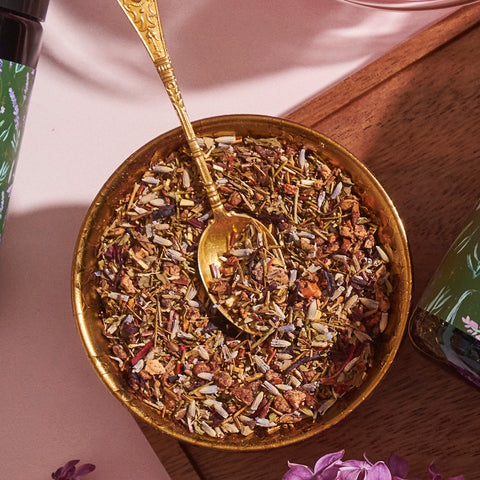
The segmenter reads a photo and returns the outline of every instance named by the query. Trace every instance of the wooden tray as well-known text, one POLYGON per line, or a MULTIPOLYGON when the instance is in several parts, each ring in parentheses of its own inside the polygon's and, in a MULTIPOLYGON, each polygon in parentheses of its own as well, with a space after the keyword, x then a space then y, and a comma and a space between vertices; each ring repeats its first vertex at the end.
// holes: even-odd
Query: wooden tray
MULTIPOLYGON (((372 171, 392 198, 405 224, 409 240, 414 270, 414 305, 447 248, 459 232, 479 196, 480 174, 479 144, 480 132, 479 84, 480 62, 480 4, 457 11, 319 96, 289 113, 286 117, 326 134, 351 151, 372 171)), ((287 469, 287 460, 313 465, 317 457, 345 448, 347 458, 361 458, 364 452, 373 460, 387 459, 392 450, 410 461, 410 477, 427 477, 427 465, 433 459, 445 477, 464 473, 468 480, 479 479, 480 451, 478 444, 480 425, 480 392, 454 373, 417 352, 406 337, 394 364, 383 383, 348 419, 319 436, 297 445, 264 452, 242 453, 221 452, 179 443, 140 422, 141 428, 173 480, 280 480, 287 469)))

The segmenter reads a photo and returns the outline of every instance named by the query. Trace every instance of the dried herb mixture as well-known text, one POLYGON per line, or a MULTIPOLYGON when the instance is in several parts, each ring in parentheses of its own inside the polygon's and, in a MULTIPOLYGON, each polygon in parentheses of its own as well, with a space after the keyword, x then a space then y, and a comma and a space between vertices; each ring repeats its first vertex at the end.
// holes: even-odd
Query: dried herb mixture
POLYGON ((316 421, 337 399, 363 382, 372 360, 374 340, 387 326, 390 294, 388 246, 378 244, 378 221, 364 205, 351 179, 345 172, 331 164, 325 154, 272 138, 222 138, 201 138, 214 179, 228 209, 248 213, 270 227, 281 247, 286 267, 258 255, 258 245, 243 236, 231 240, 233 254, 226 252, 218 277, 217 294, 234 298, 238 316, 258 315, 265 319, 260 336, 247 334, 226 323, 210 302, 197 273, 197 243, 212 213, 187 151, 177 151, 164 158, 153 157, 151 165, 117 209, 111 224, 105 229, 98 255, 97 288, 103 304, 102 320, 104 332, 111 342, 111 357, 116 360, 129 385, 148 405, 161 411, 164 416, 182 423, 187 431, 218 438, 233 435, 248 436, 288 428, 300 421, 316 421), (258 279, 245 286, 245 277, 258 279), (248 248, 248 256, 237 251, 248 248))

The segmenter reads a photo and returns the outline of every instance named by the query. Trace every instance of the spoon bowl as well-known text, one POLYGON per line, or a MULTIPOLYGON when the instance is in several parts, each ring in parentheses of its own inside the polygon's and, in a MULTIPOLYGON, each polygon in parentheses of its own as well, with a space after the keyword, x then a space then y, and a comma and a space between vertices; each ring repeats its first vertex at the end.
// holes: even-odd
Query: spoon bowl
MULTIPOLYGON (((283 256, 278 246, 275 238, 263 224, 250 216, 245 214, 236 213, 234 214, 227 214, 219 217, 209 224, 200 239, 198 246, 198 259, 199 271, 202 281, 205 286, 210 286, 215 279, 214 272, 222 266, 220 260, 232 246, 230 240, 234 232, 241 232, 251 226, 255 230, 262 235, 262 242, 267 250, 271 250, 274 256, 284 265, 283 256)), ((218 311, 229 321, 245 332, 257 335, 264 333, 259 324, 251 319, 247 322, 240 317, 231 313, 224 303, 219 303, 217 298, 209 289, 208 293, 210 298, 218 311)))

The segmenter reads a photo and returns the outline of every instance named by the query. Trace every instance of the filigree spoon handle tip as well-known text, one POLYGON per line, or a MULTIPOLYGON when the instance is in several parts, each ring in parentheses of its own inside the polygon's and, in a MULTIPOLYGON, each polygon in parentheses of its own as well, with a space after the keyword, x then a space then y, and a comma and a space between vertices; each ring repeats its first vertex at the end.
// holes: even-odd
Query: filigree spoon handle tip
POLYGON ((204 155, 200 147, 194 130, 187 113, 167 49, 156 0, 118 0, 119 4, 141 39, 151 58, 163 83, 170 100, 178 116, 192 155, 196 162, 212 209, 215 216, 222 216, 226 214, 223 207, 222 201, 216 189, 207 166, 204 155))

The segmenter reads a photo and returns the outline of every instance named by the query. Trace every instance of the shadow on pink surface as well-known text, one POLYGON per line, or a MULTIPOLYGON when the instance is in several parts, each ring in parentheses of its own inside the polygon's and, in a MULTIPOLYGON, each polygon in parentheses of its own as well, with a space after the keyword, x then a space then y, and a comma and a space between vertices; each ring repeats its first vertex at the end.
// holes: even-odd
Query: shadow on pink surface
MULTIPOLYGON (((180 84, 185 88, 204 88, 272 74, 288 68, 342 64, 363 56, 367 64, 375 52, 389 48, 405 35, 407 29, 413 33, 434 14, 426 12, 406 13, 377 11, 372 9, 357 7, 332 0, 262 1, 211 0, 196 3, 194 8, 187 9, 174 0, 159 0, 158 4, 167 43, 180 84), (380 22, 385 28, 378 28, 380 22)), ((142 45, 130 24, 115 1, 105 4, 90 0, 81 1, 66 0, 52 8, 50 22, 60 19, 79 33, 79 37, 92 42, 92 49, 102 49, 107 64, 97 66, 98 71, 109 67, 130 69, 143 78, 155 76, 142 45)), ((56 63, 58 68, 97 87, 113 89, 120 88, 118 84, 102 85, 102 77, 79 67, 76 57, 80 51, 90 48, 86 42, 80 43, 81 50, 72 44, 70 51, 64 50, 71 32, 65 31, 67 40, 46 44, 42 55, 46 60, 56 63)), ((46 32, 50 28, 47 19, 46 32)))
POLYGON ((70 274, 74 245, 86 208, 79 207, 55 208, 37 211, 22 215, 11 215, 7 220, 6 232, 0 250, 0 347, 2 352, 0 420, 2 424, 0 478, 50 478, 50 474, 69 460, 80 459, 80 463, 94 463, 98 468, 86 477, 90 480, 130 480, 140 474, 143 479, 165 480, 169 477, 131 416, 107 391, 94 372, 83 349, 77 333, 70 302, 70 274))

